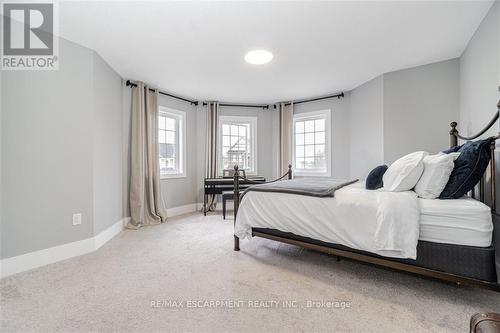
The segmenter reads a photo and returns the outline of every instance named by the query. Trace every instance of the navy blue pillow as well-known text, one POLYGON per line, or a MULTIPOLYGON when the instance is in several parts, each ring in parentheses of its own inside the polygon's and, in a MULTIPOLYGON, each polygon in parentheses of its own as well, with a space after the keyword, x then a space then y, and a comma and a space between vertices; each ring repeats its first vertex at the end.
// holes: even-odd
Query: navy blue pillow
POLYGON ((455 161, 455 165, 448 182, 445 188, 440 195, 440 199, 456 199, 461 197, 471 190, 480 180, 486 169, 490 160, 490 147, 492 140, 491 138, 483 140, 465 142, 457 151, 461 153, 455 161))
POLYGON ((373 190, 383 187, 383 179, 382 179, 384 174, 388 168, 388 166, 386 165, 380 165, 382 166, 378 166, 371 171, 368 175, 366 181, 366 189, 373 190))

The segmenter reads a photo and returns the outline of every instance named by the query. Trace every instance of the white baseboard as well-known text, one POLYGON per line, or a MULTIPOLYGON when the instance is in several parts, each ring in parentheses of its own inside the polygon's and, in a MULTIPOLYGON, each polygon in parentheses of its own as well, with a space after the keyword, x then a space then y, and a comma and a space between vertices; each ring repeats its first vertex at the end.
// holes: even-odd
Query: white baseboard
POLYGON ((13 257, 0 260, 0 278, 6 277, 15 274, 64 260, 89 253, 95 251, 101 247, 124 229, 125 222, 126 224, 129 218, 124 218, 108 227, 97 235, 93 237, 41 250, 36 251, 13 257))
POLYGON ((166 214, 167 214, 167 218, 194 212, 197 211, 197 203, 192 203, 194 204, 190 204, 171 208, 167 209, 166 214))
POLYGON ((130 219, 130 217, 126 217, 128 218, 124 218, 117 222, 113 224, 104 230, 94 237, 94 245, 96 251, 98 249, 118 234, 123 230, 130 219))
POLYGON ((41 250, 28 253, 10 258, 2 259, 0 262, 0 277, 2 278, 25 271, 29 270, 67 259, 89 253, 95 251, 95 243, 93 238, 90 238, 73 242, 41 250))
MULTIPOLYGON (((129 221, 131 217, 127 217, 113 224, 95 236, 90 238, 36 251, 13 257, 0 260, 0 278, 6 277, 15 274, 78 256, 92 252, 97 250, 123 230, 125 226, 129 221)), ((197 211, 197 203, 167 209, 167 217, 172 217, 197 211)))

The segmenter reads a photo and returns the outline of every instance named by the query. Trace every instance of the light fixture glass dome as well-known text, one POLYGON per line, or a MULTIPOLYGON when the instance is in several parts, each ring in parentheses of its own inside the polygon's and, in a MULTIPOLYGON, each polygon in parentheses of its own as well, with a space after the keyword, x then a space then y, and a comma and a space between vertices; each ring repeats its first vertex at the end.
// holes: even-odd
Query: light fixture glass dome
POLYGON ((254 64, 259 65, 268 63, 273 59, 273 55, 270 51, 259 49, 261 50, 253 50, 249 52, 245 55, 245 61, 251 64, 254 64))

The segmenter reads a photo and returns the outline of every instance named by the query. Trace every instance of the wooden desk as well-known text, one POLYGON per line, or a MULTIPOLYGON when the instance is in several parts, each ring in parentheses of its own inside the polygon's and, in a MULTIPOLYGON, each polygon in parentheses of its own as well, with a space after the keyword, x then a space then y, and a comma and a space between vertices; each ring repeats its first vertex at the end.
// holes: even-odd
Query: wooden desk
MULTIPOLYGON (((207 196, 220 194, 225 191, 234 191, 234 187, 233 178, 205 178, 204 183, 204 203, 203 207, 204 215, 206 215, 207 209, 207 196)), ((267 180, 263 177, 259 176, 250 176, 246 178, 254 182, 264 183, 267 180)), ((240 179, 239 182, 241 191, 248 187, 252 185, 252 184, 244 179, 240 179)))

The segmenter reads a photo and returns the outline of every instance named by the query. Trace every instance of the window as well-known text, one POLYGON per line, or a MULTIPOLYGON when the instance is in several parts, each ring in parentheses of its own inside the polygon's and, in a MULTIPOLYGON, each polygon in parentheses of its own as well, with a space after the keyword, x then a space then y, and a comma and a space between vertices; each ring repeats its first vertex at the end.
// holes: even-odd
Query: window
POLYGON ((256 167, 256 155, 257 143, 256 138, 257 118, 251 117, 221 116, 219 119, 219 164, 220 168, 219 172, 222 176, 222 170, 233 169, 234 165, 238 165, 240 169, 244 169, 247 174, 257 172, 256 167))
POLYGON ((331 176, 330 165, 330 110, 320 111, 296 114, 294 115, 293 124, 293 148, 293 162, 296 175, 327 176, 331 176))
POLYGON ((160 107, 159 113, 158 126, 159 157, 160 171, 161 178, 171 178, 184 177, 186 165, 185 164, 185 130, 186 116, 185 112, 175 110, 163 107, 160 107))

